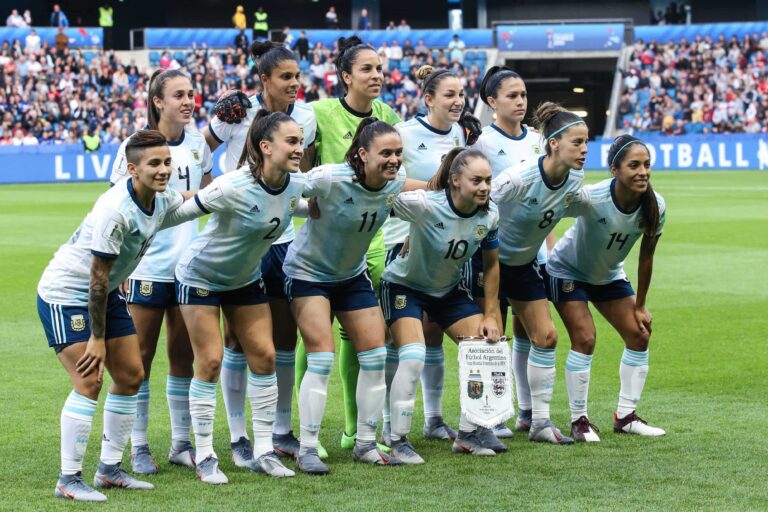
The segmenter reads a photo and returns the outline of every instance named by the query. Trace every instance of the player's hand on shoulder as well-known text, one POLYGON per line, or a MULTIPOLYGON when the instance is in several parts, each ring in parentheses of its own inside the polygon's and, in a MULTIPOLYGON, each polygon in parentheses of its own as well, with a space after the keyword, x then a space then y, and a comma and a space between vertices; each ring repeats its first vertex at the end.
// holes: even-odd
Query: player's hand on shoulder
POLYGON ((479 119, 478 119, 468 111, 464 111, 461 115, 459 122, 459 125, 463 127, 467 131, 466 140, 466 145, 470 146, 476 143, 482 132, 482 124, 479 119))
POLYGON ((220 97, 214 108, 214 113, 219 120, 228 124, 239 124, 247 115, 247 110, 251 108, 252 104, 246 95, 242 92, 238 90, 228 90, 220 97))

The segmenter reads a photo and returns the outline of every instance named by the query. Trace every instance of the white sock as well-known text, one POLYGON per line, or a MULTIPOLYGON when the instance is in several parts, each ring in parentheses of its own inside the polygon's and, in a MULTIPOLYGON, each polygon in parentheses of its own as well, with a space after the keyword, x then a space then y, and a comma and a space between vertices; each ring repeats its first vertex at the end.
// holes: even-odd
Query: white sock
POLYGON ((190 438, 190 433, 191 419, 189 411, 189 391, 192 378, 175 377, 169 375, 167 379, 166 396, 170 414, 171 433, 173 444, 177 444, 189 442, 190 438))
POLYGON ((273 431, 274 434, 288 434, 291 430, 292 401, 295 375, 295 351, 290 351, 276 350, 276 372, 278 392, 277 407, 273 431))
POLYGON ((262 375, 249 372, 248 383, 248 395, 252 412, 253 444, 253 454, 255 459, 265 453, 273 451, 272 435, 278 396, 277 378, 275 374, 262 375))
POLYGON ((620 365, 620 390, 617 411, 617 417, 622 418, 635 411, 642 394, 649 368, 649 350, 643 352, 635 351, 625 348, 622 357, 620 365))
POLYGON ((474 431, 479 427, 467 419, 463 412, 460 417, 459 428, 461 432, 469 433, 474 431))
POLYGON ((320 428, 326 403, 328 382, 333 365, 334 357, 334 352, 311 352, 307 354, 308 367, 300 386, 299 395, 300 444, 300 455, 310 448, 317 448, 320 428))
POLYGON ((65 475, 73 475, 81 471, 94 416, 97 406, 97 402, 79 394, 73 389, 66 400, 60 417, 61 429, 61 473, 65 475))
POLYGON ((416 389, 419 377, 424 369, 425 354, 428 347, 421 343, 416 342, 402 345, 398 351, 399 364, 393 380, 390 397, 392 414, 391 419, 391 440, 396 441, 410 433, 415 404, 416 389))
POLYGON ((363 443, 375 441, 376 431, 382 415, 386 393, 385 370, 386 350, 384 346, 357 353, 360 366, 356 391, 356 401, 358 410, 357 427, 357 441, 363 443))
POLYGON ((518 409, 523 410, 531 410, 531 392, 528 380, 528 358, 531 347, 530 341, 523 338, 513 337, 512 364, 512 371, 514 376, 517 395, 518 409))
POLYGON ((427 422, 428 418, 438 417, 442 417, 442 402, 444 383, 445 366, 444 355, 444 351, 442 346, 436 347, 426 346, 424 366, 421 378, 424 413, 424 421, 427 422))
POLYGON ((121 462, 124 450, 129 438, 136 417, 137 395, 130 396, 116 395, 108 393, 104 408, 104 421, 100 461, 107 465, 113 465, 121 462))
POLYGON ((231 443, 237 442, 242 436, 248 438, 245 414, 245 401, 247 390, 247 364, 245 355, 225 347, 220 378, 222 391, 230 434, 231 443))
POLYGON ((383 411, 383 422, 386 426, 390 424, 390 400, 392 384, 398 367, 398 349, 387 343, 386 348, 387 353, 385 365, 385 381, 387 389, 383 411))
POLYGON ((571 422, 575 421, 582 416, 587 416, 588 393, 589 389, 591 362, 592 364, 592 355, 586 355, 570 350, 566 362, 565 378, 568 392, 571 415, 571 422))
POLYGON ((529 355, 528 362, 528 379, 531 395, 532 421, 536 424, 550 419, 550 404, 553 392, 555 377, 555 349, 543 349, 532 345, 529 355))
POLYGON ((137 397, 136 417, 131 434, 131 443, 132 447, 144 446, 148 444, 147 434, 149 414, 150 388, 148 380, 144 380, 141 385, 137 397))
POLYGON ((189 392, 189 408, 192 424, 194 430, 196 450, 196 463, 200 463, 208 457, 211 456, 217 457, 213 447, 213 434, 216 405, 216 383, 210 383, 193 378, 190 385, 189 392))

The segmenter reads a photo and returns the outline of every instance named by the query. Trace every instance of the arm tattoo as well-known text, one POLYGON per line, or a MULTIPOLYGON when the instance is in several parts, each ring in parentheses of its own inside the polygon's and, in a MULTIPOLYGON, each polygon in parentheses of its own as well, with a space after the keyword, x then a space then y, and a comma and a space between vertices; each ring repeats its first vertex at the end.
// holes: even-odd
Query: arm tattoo
POLYGON ((93 255, 93 260, 91 265, 90 282, 90 288, 88 304, 88 309, 91 325, 91 331, 93 336, 99 338, 104 338, 105 334, 107 299, 109 291, 109 271, 112 263, 93 255))

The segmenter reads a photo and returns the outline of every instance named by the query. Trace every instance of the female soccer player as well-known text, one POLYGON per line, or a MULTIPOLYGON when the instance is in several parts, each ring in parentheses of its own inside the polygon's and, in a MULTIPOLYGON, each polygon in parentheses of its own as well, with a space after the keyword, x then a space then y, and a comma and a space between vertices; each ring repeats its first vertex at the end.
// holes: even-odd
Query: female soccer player
MULTIPOLYGON (((193 373, 193 355, 187 332, 176 301, 174 286, 174 270, 180 254, 198 233, 198 221, 189 222, 160 232, 129 279, 127 299, 137 332, 145 378, 139 390, 136 418, 131 435, 131 454, 133 471, 142 474, 154 474, 159 470, 150 452, 147 435, 150 393, 149 378, 164 316, 167 317, 166 325, 169 372, 166 391, 171 421, 172 445, 168 456, 171 463, 194 468, 194 451, 190 442, 189 387, 193 373)), ((200 132, 184 130, 194 112, 194 90, 188 77, 178 70, 156 72, 150 82, 148 101, 148 126, 166 136, 174 167, 168 186, 180 192, 195 190, 209 183, 212 161, 209 148, 200 132)), ((123 142, 118 150, 110 178, 112 185, 129 175, 124 152, 130 138, 123 142)))
MULTIPOLYGON (((484 128, 477 142, 473 147, 483 152, 490 159, 493 176, 497 176, 504 170, 520 162, 538 159, 542 152, 541 138, 539 133, 522 123, 527 111, 528 103, 526 86, 519 74, 506 67, 492 66, 482 80, 480 88, 480 97, 494 112, 494 122, 484 128)), ((527 376, 527 361, 530 350, 530 342, 519 318, 513 316, 513 326, 512 369, 515 379, 518 401, 518 419, 515 427, 521 431, 529 431, 531 419, 531 402, 527 376)), ((482 308, 485 300, 482 282, 482 259, 479 253, 472 258, 471 274, 468 278, 472 285, 472 295, 482 308)), ((545 263, 548 250, 552 248, 556 240, 552 231, 537 253, 537 262, 541 268, 545 263)), ((497 437, 507 438, 512 436, 512 432, 505 424, 500 424, 493 430, 497 437)), ((501 298, 502 327, 506 326, 506 300, 501 298)))
POLYGON ((652 274, 654 252, 665 222, 665 203, 650 185, 651 165, 650 153, 642 141, 629 135, 622 135, 613 141, 607 156, 613 178, 583 188, 576 194, 566 214, 577 217, 575 225, 568 229, 551 254, 546 271, 548 292, 567 328, 571 341, 571 347, 566 364, 566 377, 572 420, 571 436, 577 441, 598 442, 597 429, 588 420, 587 403, 591 364, 596 338, 595 325, 587 305, 589 300, 622 337, 625 347, 619 368, 620 388, 617 411, 614 416, 614 432, 661 437, 666 431, 648 425, 635 413, 647 376, 649 359, 648 344, 652 329, 652 315, 645 305, 652 274), (624 270, 624 261, 634 245, 642 236, 638 269, 638 292, 636 296, 624 270))
MULTIPOLYGON (((206 138, 212 150, 224 142, 226 146, 225 173, 236 169, 251 125, 260 107, 272 112, 284 112, 299 124, 304 136, 303 146, 305 151, 301 165, 302 171, 311 168, 314 160, 314 140, 317 126, 312 108, 305 103, 296 101, 300 75, 299 65, 294 54, 284 46, 269 42, 255 42, 249 50, 257 63, 263 92, 248 99, 241 93, 221 99, 216 109, 229 123, 215 116, 205 132, 206 138), (232 109, 239 97, 246 101, 241 110, 232 109)), ((295 457, 299 444, 291 430, 291 415, 297 329, 284 294, 284 277, 282 265, 288 247, 295 237, 294 225, 290 222, 281 236, 275 240, 262 262, 262 273, 269 299, 276 353, 276 373, 278 384, 278 402, 273 435, 273 445, 278 454, 295 457)), ((239 467, 249 467, 252 459, 252 447, 247 433, 245 411, 247 368, 246 357, 239 342, 227 323, 225 315, 225 344, 221 383, 229 428, 233 463, 239 467)))
POLYGON ((309 219, 300 230, 285 259, 286 291, 308 353, 308 369, 299 387, 299 409, 301 432, 301 445, 297 463, 300 470, 312 474, 328 474, 328 467, 320 460, 317 449, 318 437, 325 406, 330 371, 334 361, 334 345, 332 331, 332 315, 336 316, 349 334, 360 361, 356 392, 358 415, 353 456, 355 461, 382 464, 397 463, 376 448, 375 435, 385 399, 384 367, 386 355, 384 347, 385 325, 365 260, 365 254, 375 234, 389 214, 397 194, 407 186, 417 187, 418 183, 406 184, 405 172, 399 170, 402 162, 402 142, 396 130, 385 122, 370 117, 359 124, 344 163, 320 166, 309 172, 304 193, 307 197, 318 197, 323 217, 309 219))
MULTIPOLYGON (((489 293, 497 294, 499 279, 497 228, 499 212, 489 199, 492 176, 488 159, 475 149, 453 148, 445 157, 437 173, 429 182, 429 192, 419 190, 398 196, 394 207, 395 215, 410 223, 407 252, 398 254, 386 267, 381 282, 383 308, 398 352, 399 364, 391 388, 391 455, 408 464, 420 464, 424 462, 407 439, 411 426, 417 381, 422 372, 426 355, 423 319, 426 313, 457 343, 460 336, 485 336, 495 342, 500 333, 497 321, 498 301, 488 301, 482 314, 462 280, 462 269, 478 248, 482 250, 486 283, 489 293)), ((485 445, 476 433, 477 427, 462 416, 458 435, 453 444, 454 452, 494 456, 495 451, 485 445)))
POLYGON ((534 161, 523 162, 504 171, 493 180, 491 198, 498 206, 501 220, 499 224, 501 295, 506 298, 520 320, 532 344, 527 363, 528 380, 531 396, 532 419, 529 440, 571 445, 572 439, 563 436, 550 420, 549 411, 555 375, 555 350, 557 335, 549 312, 543 280, 536 259, 537 253, 547 235, 561 219, 583 180, 583 167, 587 150, 588 131, 584 120, 553 103, 547 102, 537 107, 536 116, 545 144, 545 155, 534 161))
MULTIPOLYGON (((341 98, 329 98, 310 103, 317 120, 316 152, 318 164, 340 164, 345 161, 345 157, 359 125, 363 119, 372 116, 393 126, 401 120, 386 103, 378 100, 384 80, 381 61, 375 50, 354 36, 349 38, 340 38, 338 42, 339 51, 334 62, 339 80, 346 94, 341 98)), ((355 446, 355 434, 357 427, 356 389, 360 366, 355 349, 342 326, 340 330, 339 366, 344 397, 345 427, 341 442, 343 448, 350 449, 355 446)), ((374 236, 367 254, 367 263, 375 291, 384 267, 385 251, 381 233, 374 230, 374 236)), ((297 347, 296 370, 296 386, 300 384, 307 369, 307 358, 304 344, 300 342, 297 347)))
POLYGON ((68 242, 60 247, 44 272, 38 286, 38 312, 50 346, 69 375, 74 388, 68 396, 61 414, 61 473, 55 489, 55 496, 80 501, 106 501, 106 496, 87 485, 82 478, 82 465, 106 366, 112 378, 104 409, 104 429, 99 467, 94 478, 94 488, 154 489, 152 484, 135 479, 121 468, 120 463, 136 414, 137 395, 144 376, 138 338, 124 298, 117 288, 134 271, 168 214, 183 203, 182 195, 167 186, 172 174, 171 155, 164 136, 157 131, 146 130, 135 133, 124 147, 129 177, 102 195, 68 242))
MULTIPOLYGON (((460 123, 468 124, 469 118, 475 119, 465 111, 465 92, 459 78, 451 71, 444 69, 436 70, 430 66, 422 66, 415 74, 421 82, 421 88, 427 112, 427 116, 418 116, 396 126, 404 143, 403 166, 408 177, 425 181, 430 180, 440 166, 442 160, 451 149, 466 144, 465 129, 460 123)), ((455 439, 457 433, 442 419, 442 401, 445 368, 443 346, 443 331, 439 325, 425 318, 423 324, 425 329, 426 355, 423 373, 421 377, 424 402, 424 436, 429 439, 455 439)), ((392 261, 399 252, 408 235, 409 223, 393 217, 387 221, 383 227, 384 241, 387 252, 386 262, 392 261)), ((388 345, 387 380, 389 388, 397 363, 397 349, 388 345)), ((385 404, 383 437, 387 445, 390 426, 388 404, 385 404)))
POLYGON ((251 470, 278 477, 293 476, 293 472, 284 467, 273 450, 272 433, 278 393, 275 372, 275 350, 272 337, 272 320, 261 269, 261 259, 290 223, 304 185, 304 176, 297 173, 303 153, 301 129, 287 114, 260 111, 251 126, 241 160, 242 167, 218 178, 195 196, 196 208, 213 214, 203 231, 184 252, 175 271, 177 293, 181 311, 190 335, 195 357, 195 374, 190 387, 190 412, 195 429, 197 474, 204 483, 225 484, 229 480, 219 469, 212 437, 216 403, 216 386, 222 361, 222 344, 219 324, 221 309, 242 346, 249 366, 248 393, 251 406, 254 440, 251 470))

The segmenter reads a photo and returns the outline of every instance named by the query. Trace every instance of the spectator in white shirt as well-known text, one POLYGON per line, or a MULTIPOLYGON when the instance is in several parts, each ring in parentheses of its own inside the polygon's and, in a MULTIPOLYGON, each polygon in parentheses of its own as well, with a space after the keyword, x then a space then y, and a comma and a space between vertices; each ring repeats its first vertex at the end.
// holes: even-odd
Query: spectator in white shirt
POLYGON ((22 28, 28 26, 24 18, 24 17, 19 14, 17 9, 13 9, 11 13, 8 17, 6 23, 8 27, 22 28))
POLYGON ((25 51, 29 53, 36 53, 40 51, 41 45, 41 40, 39 35, 37 35, 36 30, 32 29, 25 39, 25 51))

